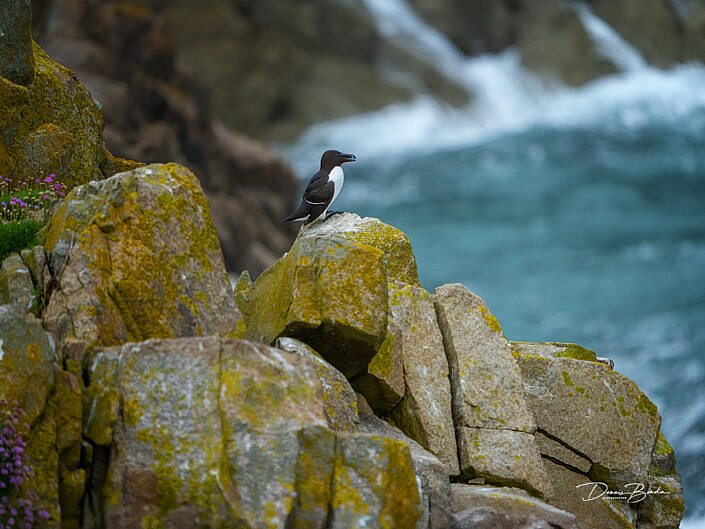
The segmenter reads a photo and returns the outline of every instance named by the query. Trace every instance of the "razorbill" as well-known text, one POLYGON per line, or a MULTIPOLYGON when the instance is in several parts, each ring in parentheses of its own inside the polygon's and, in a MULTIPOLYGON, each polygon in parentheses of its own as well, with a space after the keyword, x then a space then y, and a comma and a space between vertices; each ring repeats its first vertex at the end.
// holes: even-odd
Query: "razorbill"
POLYGON ((311 179, 304 192, 301 204, 291 215, 283 220, 288 221, 304 221, 304 226, 322 218, 326 219, 330 216, 342 212, 338 211, 328 211, 329 207, 341 191, 344 181, 344 174, 341 166, 343 163, 355 161, 356 157, 352 154, 345 154, 335 150, 328 150, 322 154, 320 169, 311 179))

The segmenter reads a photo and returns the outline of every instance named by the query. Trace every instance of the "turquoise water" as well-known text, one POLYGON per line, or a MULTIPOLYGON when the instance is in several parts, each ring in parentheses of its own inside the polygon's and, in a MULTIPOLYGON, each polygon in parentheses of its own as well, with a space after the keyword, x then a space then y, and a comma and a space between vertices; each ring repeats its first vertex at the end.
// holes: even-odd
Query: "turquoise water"
POLYGON ((346 184, 335 208, 381 218, 405 231, 413 243, 423 286, 430 290, 447 282, 460 282, 485 299, 510 340, 577 342, 615 360, 615 369, 636 381, 659 408, 663 417, 662 430, 677 451, 677 468, 684 478, 687 512, 691 520, 705 516, 705 235, 705 104, 693 105, 679 113, 645 113, 641 119, 626 119, 623 105, 602 110, 600 116, 579 126, 538 124, 466 142, 452 141, 453 147, 400 148, 381 155, 371 150, 366 158, 366 134, 349 134, 342 150, 359 143, 358 163, 346 165, 346 184))

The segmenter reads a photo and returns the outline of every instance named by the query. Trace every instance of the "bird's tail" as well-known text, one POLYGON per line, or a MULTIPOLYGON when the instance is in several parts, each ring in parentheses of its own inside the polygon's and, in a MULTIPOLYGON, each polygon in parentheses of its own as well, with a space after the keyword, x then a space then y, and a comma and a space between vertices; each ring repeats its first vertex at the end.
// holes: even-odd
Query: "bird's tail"
POLYGON ((304 201, 302 201, 298 208, 291 214, 287 217, 282 220, 285 221, 290 221, 303 220, 309 215, 310 211, 310 204, 304 201))

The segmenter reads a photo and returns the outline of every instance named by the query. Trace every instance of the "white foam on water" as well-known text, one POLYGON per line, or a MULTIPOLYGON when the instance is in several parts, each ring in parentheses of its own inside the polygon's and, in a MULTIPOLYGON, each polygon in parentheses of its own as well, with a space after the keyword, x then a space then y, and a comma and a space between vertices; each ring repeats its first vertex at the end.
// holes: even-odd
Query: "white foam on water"
POLYGON ((522 71, 517 53, 511 51, 495 56, 487 56, 468 60, 467 71, 477 78, 474 103, 466 109, 454 109, 439 103, 429 96, 422 96, 409 103, 392 105, 378 111, 316 125, 304 133, 295 144, 284 151, 297 170, 311 169, 298 163, 318 156, 325 148, 337 148, 347 152, 355 152, 361 161, 397 154, 431 152, 479 144, 499 136, 522 132, 535 127, 565 128, 570 127, 611 126, 628 130, 663 124, 678 126, 681 119, 694 111, 705 110, 705 92, 700 87, 705 86, 705 67, 699 64, 680 65, 667 70, 645 68, 604 77, 580 88, 552 87, 541 86, 530 74, 522 71))
POLYGON ((423 22, 403 0, 362 0, 376 19, 381 35, 402 43, 442 74, 467 89, 474 96, 469 107, 458 109, 441 103, 428 96, 421 96, 409 103, 392 105, 378 111, 319 124, 306 131, 293 146, 284 149, 284 153, 300 174, 308 174, 323 149, 333 148, 356 153, 361 161, 407 153, 425 153, 479 144, 498 136, 522 132, 533 127, 580 127, 611 125, 627 129, 649 126, 655 123, 677 123, 680 118, 697 109, 705 109, 705 69, 701 64, 680 65, 668 70, 650 68, 636 50, 603 21, 596 17, 586 5, 578 4, 575 8, 598 49, 605 54, 623 71, 597 80, 577 89, 550 84, 523 70, 519 53, 513 49, 500 54, 469 58, 460 53, 447 38, 423 22))
POLYGON ((681 521, 680 525, 680 529, 705 529, 705 518, 693 518, 689 517, 681 521))
POLYGON ((637 49, 625 40, 603 20, 596 16, 586 4, 579 3, 572 5, 586 30, 595 44, 596 51, 609 60, 618 68, 623 71, 633 71, 647 69, 648 65, 637 49))

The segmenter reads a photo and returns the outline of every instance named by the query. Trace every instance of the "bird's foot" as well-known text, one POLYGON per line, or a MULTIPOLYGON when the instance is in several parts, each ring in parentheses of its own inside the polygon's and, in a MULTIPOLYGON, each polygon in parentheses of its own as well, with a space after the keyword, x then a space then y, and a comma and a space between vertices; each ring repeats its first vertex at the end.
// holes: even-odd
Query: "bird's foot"
POLYGON ((332 216, 337 214, 341 214, 345 212, 343 211, 328 211, 324 220, 326 220, 332 216))

